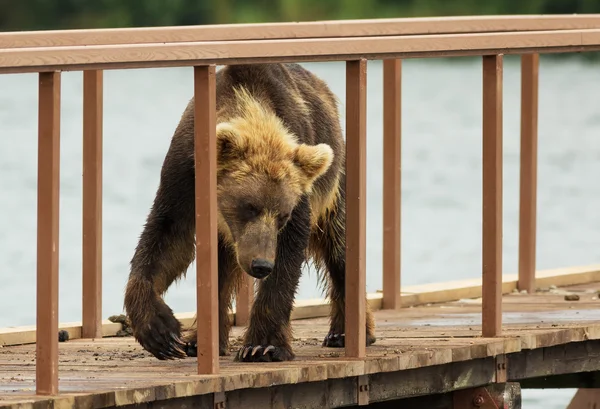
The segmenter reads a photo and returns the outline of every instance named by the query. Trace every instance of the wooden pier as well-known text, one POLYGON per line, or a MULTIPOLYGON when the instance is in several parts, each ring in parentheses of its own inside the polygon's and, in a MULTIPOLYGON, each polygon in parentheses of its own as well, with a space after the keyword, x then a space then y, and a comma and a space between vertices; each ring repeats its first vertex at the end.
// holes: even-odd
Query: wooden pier
MULTIPOLYGON (((478 394, 477 388, 515 383, 520 388, 600 388, 600 266, 539 274, 537 293, 523 294, 516 290, 516 280, 505 282, 503 337, 485 338, 481 337, 481 298, 470 298, 433 304, 426 301, 480 294, 481 286, 465 284, 420 286, 419 299, 406 293, 404 301, 412 308, 376 311, 378 342, 367 349, 367 357, 360 359, 347 359, 343 350, 321 347, 321 341, 329 329, 326 317, 294 319, 294 347, 298 357, 292 362, 251 364, 233 362, 232 356, 220 358, 220 375, 194 375, 196 360, 159 361, 143 350, 132 337, 107 337, 100 339, 75 339, 59 344, 60 396, 35 396, 35 348, 33 344, 6 346, 0 350, 0 408, 20 409, 44 407, 96 409, 137 404, 147 408, 218 407, 218 401, 226 402, 226 408, 304 408, 343 407, 392 401, 389 407, 420 407, 442 408, 462 393, 478 394), (551 283, 581 283, 559 287, 551 283)), ((317 304, 299 304, 294 312, 296 317, 324 315, 317 304)), ((28 333, 24 329, 0 333, 0 341, 16 343, 28 333)), ((234 326, 231 349, 233 355, 239 345, 236 338, 243 328, 234 326)), ((106 332, 115 335, 121 325, 107 324, 106 332)), ((381 298, 374 294, 370 301, 376 309, 381 306, 381 298)), ((76 338, 81 327, 67 327, 76 338)), ((190 322, 185 313, 179 317, 184 324, 190 322)))
MULTIPOLYGON (((404 408, 520 408, 520 387, 581 387, 569 409, 587 408, 600 398, 591 388, 600 388, 600 305, 598 298, 599 266, 536 273, 536 223, 538 90, 540 54, 600 51, 600 15, 551 16, 499 16, 364 20, 299 23, 0 33, 0 74, 38 72, 39 99, 38 168, 37 320, 35 327, 0 330, 0 408, 103 408, 114 407, 301 408, 366 406, 395 407, 400 399, 404 408), (346 157, 356 159, 346 162, 346 246, 352 248, 346 259, 346 341, 344 349, 330 349, 319 346, 327 331, 327 304, 322 300, 297 302, 293 313, 297 359, 291 362, 243 364, 232 362, 232 356, 218 359, 216 225, 215 152, 215 66, 236 63, 346 61, 346 157), (195 108, 196 218, 197 234, 202 262, 195 265, 198 285, 197 309, 201 322, 211 322, 199 339, 199 358, 163 362, 149 356, 131 337, 122 337, 122 324, 102 321, 102 174, 103 70, 118 69, 193 66, 195 108), (471 282, 401 288, 401 91, 403 58, 479 56, 482 63, 482 277, 471 282), (61 70, 83 70, 83 306, 82 323, 58 323, 61 70), (366 60, 384 60, 383 131, 384 234, 382 273, 384 290, 367 299, 375 311, 377 343, 365 349, 364 314, 366 227, 366 60), (521 141, 519 271, 515 277, 503 276, 502 256, 503 116, 503 59, 508 53, 521 56, 521 141), (59 344, 59 329, 68 331, 70 340, 59 344)), ((234 337, 247 322, 253 297, 249 278, 237 296, 234 337)), ((194 312, 177 316, 186 326, 194 312)))

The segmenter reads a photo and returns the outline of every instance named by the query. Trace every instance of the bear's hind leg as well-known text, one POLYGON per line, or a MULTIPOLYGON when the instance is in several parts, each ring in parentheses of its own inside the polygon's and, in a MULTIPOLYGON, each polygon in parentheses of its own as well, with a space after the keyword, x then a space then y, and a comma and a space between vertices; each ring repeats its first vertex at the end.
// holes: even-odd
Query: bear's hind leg
MULTIPOLYGON (((219 304, 219 355, 224 356, 229 355, 229 335, 232 324, 229 313, 232 306, 234 291, 238 287, 242 273, 236 265, 235 254, 229 245, 219 238, 218 261, 218 282, 219 304)), ((197 320, 194 320, 193 326, 187 330, 184 336, 184 340, 186 343, 186 352, 188 356, 197 357, 197 320)))
MULTIPOLYGON (((330 330, 324 339, 323 346, 341 348, 345 347, 345 216, 345 177, 339 183, 339 194, 334 208, 330 210, 325 218, 320 220, 318 228, 313 233, 311 247, 318 256, 319 261, 327 269, 326 285, 331 307, 330 314, 330 330)), ((366 346, 372 345, 376 340, 374 333, 374 319, 367 302, 366 305, 366 346)))
POLYGON ((289 361, 295 358, 291 345, 292 337, 292 329, 290 320, 296 292, 301 274, 301 267, 305 259, 307 245, 310 232, 310 208, 308 200, 305 196, 294 210, 290 219, 278 236, 277 250, 273 272, 261 281, 259 290, 252 308, 249 326, 244 337, 244 346, 238 351, 235 360, 244 362, 289 361))

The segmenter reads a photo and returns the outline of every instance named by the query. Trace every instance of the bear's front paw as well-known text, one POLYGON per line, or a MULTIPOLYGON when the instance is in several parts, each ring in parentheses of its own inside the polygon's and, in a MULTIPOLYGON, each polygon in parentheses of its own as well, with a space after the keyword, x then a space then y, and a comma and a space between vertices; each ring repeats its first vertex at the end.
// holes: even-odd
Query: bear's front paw
POLYGON ((246 345, 238 351, 234 361, 243 362, 273 362, 290 361, 294 359, 295 357, 291 349, 283 347, 279 347, 271 345, 246 345))
POLYGON ((185 348, 185 343, 180 339, 181 325, 177 319, 172 314, 166 314, 161 311, 153 315, 146 321, 140 324, 134 326, 134 331, 135 337, 144 349, 160 360, 174 359, 186 357, 185 348))
MULTIPOLYGON (((342 334, 332 331, 331 330, 324 339, 322 345, 323 347, 338 348, 345 348, 345 334, 341 333, 342 334)), ((366 347, 371 345, 377 340, 374 336, 367 333, 366 338, 366 347)))

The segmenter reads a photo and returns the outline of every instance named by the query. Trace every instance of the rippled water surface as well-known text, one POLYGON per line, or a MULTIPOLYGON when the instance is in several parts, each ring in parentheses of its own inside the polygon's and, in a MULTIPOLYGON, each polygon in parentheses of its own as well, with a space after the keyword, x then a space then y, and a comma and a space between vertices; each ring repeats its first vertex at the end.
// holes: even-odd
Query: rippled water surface
MULTIPOLYGON (((481 255, 481 67, 478 59, 466 59, 450 63, 439 60, 416 60, 403 63, 403 235, 402 252, 403 284, 408 285, 475 277, 480 274, 481 255)), ((192 70, 170 69, 114 71, 105 72, 103 284, 103 316, 121 312, 129 262, 158 184, 160 167, 176 125, 192 91, 192 70)), ((600 111, 596 100, 600 89, 600 72, 597 67, 576 61, 543 61, 540 74, 538 264, 541 269, 599 262, 600 222, 600 185, 596 178, 600 173, 600 111)), ((37 82, 34 74, 0 76, 0 255, 0 327, 35 323, 35 254, 36 232, 37 82)), ((79 321, 81 313, 81 181, 82 73, 63 73, 62 93, 60 264, 60 321, 79 321)), ((380 62, 370 62, 368 78, 368 193, 367 288, 370 293, 381 288, 382 186, 382 74, 380 62)), ((519 123, 519 66, 514 59, 505 60, 504 99, 504 272, 511 273, 517 270, 519 123)), ((524 408, 564 409, 574 391, 524 391, 524 408)), ((175 311, 192 311, 195 307, 195 282, 193 265, 189 277, 170 290, 166 299, 175 311)), ((343 102, 345 94, 344 65, 338 63, 306 64, 324 78, 343 102)), ((321 297, 311 270, 302 278, 299 298, 321 297)))

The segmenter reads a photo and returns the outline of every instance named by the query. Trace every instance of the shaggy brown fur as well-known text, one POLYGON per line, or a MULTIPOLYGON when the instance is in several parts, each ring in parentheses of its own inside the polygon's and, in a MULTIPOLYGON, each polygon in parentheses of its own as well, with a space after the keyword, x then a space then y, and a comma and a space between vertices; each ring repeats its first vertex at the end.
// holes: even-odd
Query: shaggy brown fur
MULTIPOLYGON (((291 346, 290 317, 303 263, 311 256, 326 285, 331 303, 331 328, 323 342, 323 346, 344 347, 345 275, 345 147, 340 126, 336 99, 324 82, 298 64, 228 66, 218 71, 216 79, 217 108, 218 194, 218 243, 220 350, 221 356, 227 354, 230 326, 228 311, 241 276, 245 272, 261 280, 245 336, 245 344, 235 358, 244 361, 292 360, 294 356, 291 346)), ((125 297, 125 306, 136 338, 144 348, 160 359, 170 359, 195 354, 196 328, 181 338, 181 326, 162 297, 172 283, 183 275, 195 257, 194 168, 194 120, 192 99, 188 105, 176 130, 162 168, 158 191, 131 263, 131 271, 125 297)), ((373 316, 367 311, 367 346, 375 341, 373 316)))

